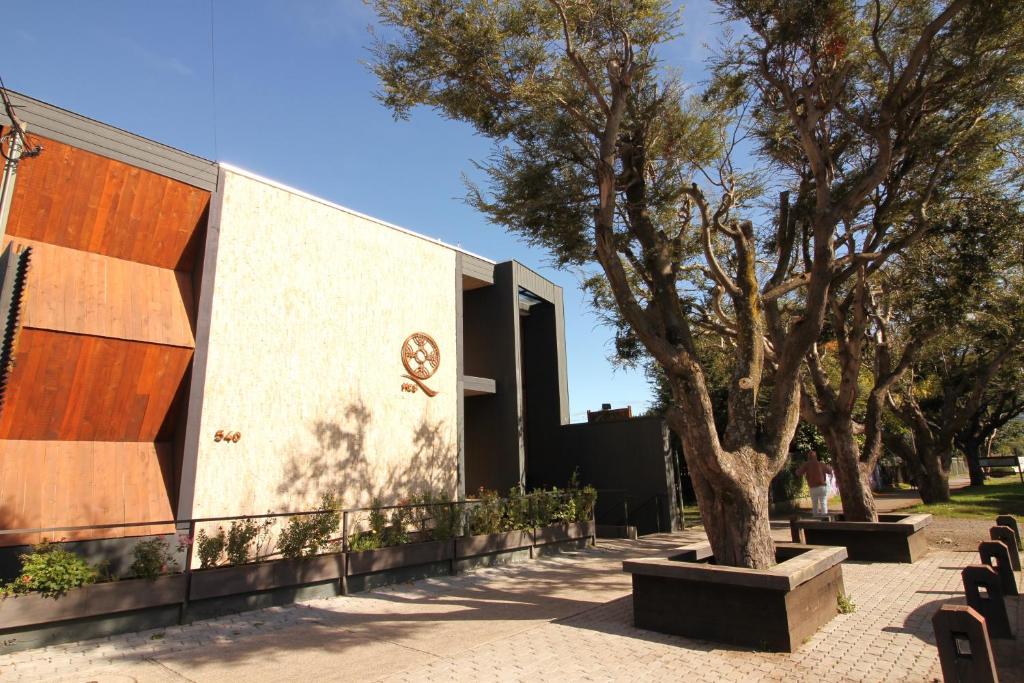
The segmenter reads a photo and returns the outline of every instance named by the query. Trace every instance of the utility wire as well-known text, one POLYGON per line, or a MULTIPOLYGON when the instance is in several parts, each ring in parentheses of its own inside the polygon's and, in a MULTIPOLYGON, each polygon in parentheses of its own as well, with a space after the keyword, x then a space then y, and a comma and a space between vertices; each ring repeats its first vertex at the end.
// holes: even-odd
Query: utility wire
POLYGON ((213 145, 214 153, 213 157, 215 161, 219 160, 217 130, 217 100, 216 77, 215 42, 214 0, 209 0, 210 16, 210 47, 211 69, 211 92, 213 145))

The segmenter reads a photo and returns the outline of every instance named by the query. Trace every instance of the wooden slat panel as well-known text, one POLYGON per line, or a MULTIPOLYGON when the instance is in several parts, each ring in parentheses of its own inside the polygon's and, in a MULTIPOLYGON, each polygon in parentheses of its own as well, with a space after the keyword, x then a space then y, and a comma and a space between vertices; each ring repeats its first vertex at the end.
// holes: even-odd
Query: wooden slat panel
POLYGON ((22 332, 9 382, 7 400, 0 418, 0 439, 82 441, 86 440, 140 442, 156 440, 191 361, 192 349, 64 333, 25 327, 22 332))
POLYGON ((190 276, 184 273, 35 241, 5 237, 2 247, 13 241, 15 246, 32 246, 32 266, 29 272, 21 323, 27 327, 192 348, 194 344, 193 327, 194 301, 190 276))
MULTIPOLYGON (((39 528, 168 520, 173 517, 169 484, 163 474, 171 466, 172 450, 171 444, 94 442, 22 441, 0 441, 0 529, 39 528)), ((81 540, 173 532, 173 525, 116 529, 41 534, 0 536, 0 547, 40 542, 42 536, 53 539, 81 540)))
POLYGON ((163 176, 51 140, 43 139, 45 153, 20 164, 6 234, 166 268, 191 272, 199 235, 204 228, 210 193, 163 176))

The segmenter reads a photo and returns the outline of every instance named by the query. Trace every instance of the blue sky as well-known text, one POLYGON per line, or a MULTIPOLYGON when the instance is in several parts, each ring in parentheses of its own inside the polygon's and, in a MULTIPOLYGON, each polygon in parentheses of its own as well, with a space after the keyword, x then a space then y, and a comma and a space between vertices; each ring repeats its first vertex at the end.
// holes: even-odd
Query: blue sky
MULTIPOLYGON (((226 161, 338 203, 497 260, 516 259, 564 287, 572 421, 585 420, 585 412, 607 402, 644 411, 651 392, 642 372, 614 369, 608 361, 612 332, 601 326, 579 289, 579 275, 553 269, 544 251, 528 248, 502 229, 490 225, 464 202, 463 174, 472 174, 470 160, 486 157, 489 145, 464 125, 444 120, 428 110, 417 110, 409 123, 397 121, 372 97, 377 84, 363 64, 373 13, 359 0, 177 0, 173 2, 140 2, 136 0, 50 0, 6 4, 5 55, 0 74, 9 88, 208 158, 226 161)), ((685 35, 663 51, 666 60, 681 69, 687 82, 702 80, 705 45, 718 33, 709 0, 692 0, 684 10, 685 35)))

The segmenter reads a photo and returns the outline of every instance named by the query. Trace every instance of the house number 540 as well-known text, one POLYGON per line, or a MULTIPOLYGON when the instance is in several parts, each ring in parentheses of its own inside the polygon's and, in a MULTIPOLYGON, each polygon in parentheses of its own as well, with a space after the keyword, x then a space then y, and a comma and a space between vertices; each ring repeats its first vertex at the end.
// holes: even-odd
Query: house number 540
POLYGON ((241 436, 240 432, 234 431, 230 431, 218 430, 214 436, 214 441, 217 442, 236 443, 240 440, 241 436))

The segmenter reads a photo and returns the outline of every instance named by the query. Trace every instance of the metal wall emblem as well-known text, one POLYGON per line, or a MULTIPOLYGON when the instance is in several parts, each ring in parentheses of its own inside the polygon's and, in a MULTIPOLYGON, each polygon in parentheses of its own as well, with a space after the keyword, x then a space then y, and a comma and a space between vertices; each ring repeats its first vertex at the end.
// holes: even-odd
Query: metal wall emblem
POLYGON ((403 384, 403 390, 414 392, 418 386, 428 397, 435 397, 438 392, 429 388, 424 382, 435 374, 440 364, 440 355, 439 348, 436 342, 429 334, 418 332, 411 335, 403 342, 401 354, 403 364, 407 372, 403 377, 412 380, 413 384, 403 384))

